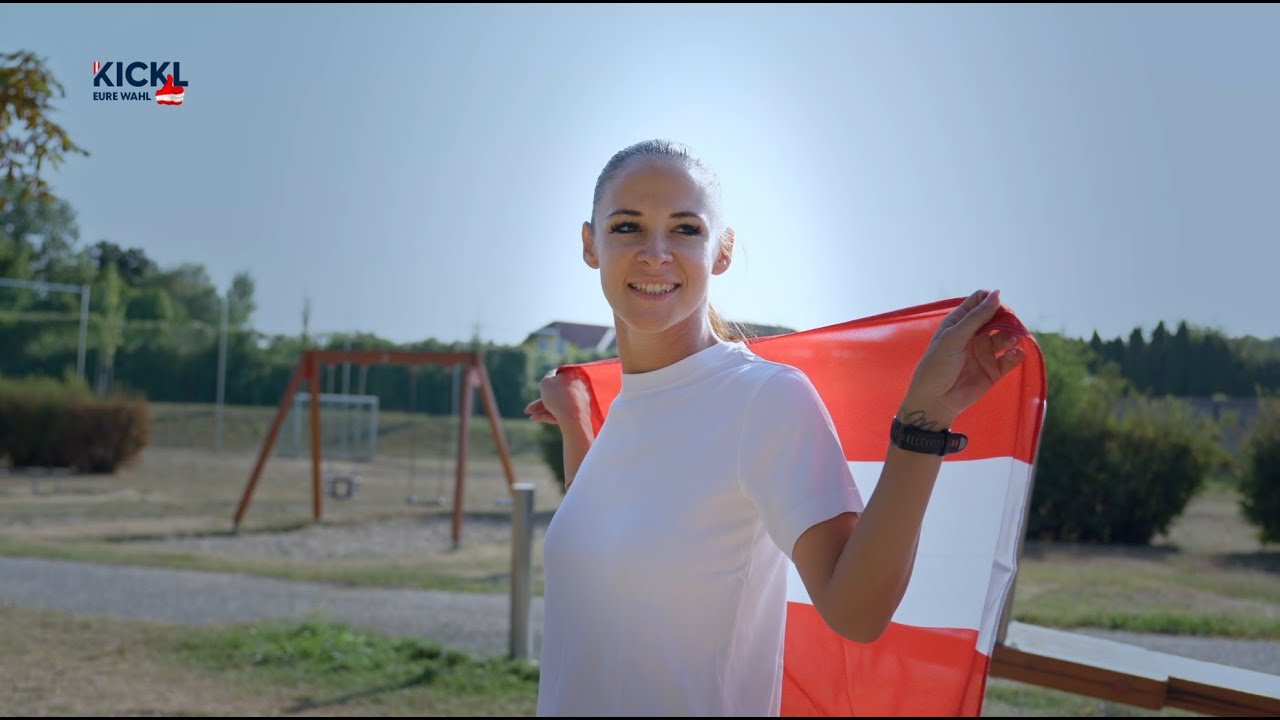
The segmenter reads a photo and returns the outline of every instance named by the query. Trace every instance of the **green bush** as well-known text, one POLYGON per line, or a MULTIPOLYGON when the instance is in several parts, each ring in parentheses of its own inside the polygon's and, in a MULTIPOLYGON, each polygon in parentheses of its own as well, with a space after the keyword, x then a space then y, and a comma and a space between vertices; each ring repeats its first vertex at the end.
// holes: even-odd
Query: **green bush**
POLYGON ((1259 539, 1263 542, 1280 542, 1280 400, 1260 400, 1260 412, 1245 448, 1245 467, 1241 483, 1241 505, 1246 518, 1259 527, 1259 539))
POLYGON ((136 456, 146 444, 148 429, 146 400, 122 395, 107 399, 97 399, 80 380, 57 381, 51 378, 0 379, 0 456, 7 456, 12 467, 68 467, 78 472, 109 473, 136 456))
POLYGON ((1155 535, 1166 533, 1170 522, 1180 515, 1194 495, 1202 488, 1207 477, 1226 462, 1226 454, 1219 445, 1218 426, 1206 419, 1197 419, 1187 403, 1167 398, 1158 406, 1146 398, 1138 398, 1123 419, 1112 421, 1108 427, 1105 492, 1100 495, 1102 509, 1094 523, 1096 528, 1092 535, 1081 538, 1113 543, 1148 544, 1155 535))
POLYGON ((1181 514, 1208 475, 1220 469, 1228 460, 1218 441, 1218 427, 1211 422, 1195 418, 1187 404, 1167 399, 1158 404, 1136 396, 1122 418, 1112 411, 1129 387, 1113 365, 1106 365, 1095 375, 1088 374, 1089 350, 1083 344, 1048 335, 1036 338, 1045 356, 1048 386, 1047 413, 1037 461, 1027 535, 1034 539, 1106 543, 1147 544, 1181 514))
POLYGON ((1031 505, 1027 525, 1027 537, 1049 539, 1071 538, 1080 534, 1078 519, 1097 511, 1096 493, 1090 486, 1104 475, 1106 436, 1105 427, 1110 404, 1119 396, 1120 384, 1106 374, 1092 379, 1088 373, 1089 355, 1086 348, 1055 335, 1047 334, 1035 338, 1044 357, 1048 392, 1045 419, 1037 458, 1031 505))

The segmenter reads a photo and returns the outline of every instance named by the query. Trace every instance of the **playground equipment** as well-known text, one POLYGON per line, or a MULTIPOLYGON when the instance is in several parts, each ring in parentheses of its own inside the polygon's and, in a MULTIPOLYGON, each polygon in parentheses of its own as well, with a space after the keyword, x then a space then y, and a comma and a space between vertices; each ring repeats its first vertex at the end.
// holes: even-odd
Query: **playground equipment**
MULTIPOLYGON (((295 395, 306 381, 311 398, 308 404, 310 439, 313 516, 314 521, 322 520, 323 506, 322 475, 323 449, 320 388, 322 366, 351 362, 364 370, 372 364, 395 364, 415 368, 422 365, 458 366, 459 370, 457 457, 455 469, 452 539, 455 546, 460 542, 465 491, 466 461, 470 422, 473 409, 473 390, 479 390, 501 462, 509 492, 516 481, 513 465, 489 377, 480 352, 348 350, 313 350, 302 352, 285 389, 275 417, 269 429, 233 518, 233 530, 239 529, 265 465, 273 450, 295 395)), ((356 483, 349 483, 349 491, 354 492, 356 483)))

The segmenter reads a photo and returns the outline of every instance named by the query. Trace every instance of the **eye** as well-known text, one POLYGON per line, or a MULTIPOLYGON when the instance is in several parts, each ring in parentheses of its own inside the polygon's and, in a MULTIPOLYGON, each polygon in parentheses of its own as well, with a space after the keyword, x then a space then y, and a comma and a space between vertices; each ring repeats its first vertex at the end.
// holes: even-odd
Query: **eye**
POLYGON ((614 224, 609 228, 610 232, 617 233, 631 233, 637 231, 638 227, 636 223, 629 221, 623 221, 614 224))
POLYGON ((691 224, 683 224, 676 227, 676 232, 687 235, 695 236, 701 234, 702 230, 699 226, 691 224))

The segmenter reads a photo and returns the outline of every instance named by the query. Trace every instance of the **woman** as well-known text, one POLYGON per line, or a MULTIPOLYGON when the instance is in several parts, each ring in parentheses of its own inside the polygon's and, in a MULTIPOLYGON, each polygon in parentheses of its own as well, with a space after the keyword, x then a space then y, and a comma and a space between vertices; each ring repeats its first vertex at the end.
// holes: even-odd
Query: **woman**
MULTIPOLYGON (((734 233, 721 222, 718 183, 709 168, 682 145, 652 140, 625 149, 612 157, 597 180, 591 219, 582 226, 583 259, 598 275, 614 314, 623 385, 597 438, 593 434, 587 389, 553 373, 541 382, 541 397, 526 408, 534 421, 558 424, 563 435, 567 491, 544 540, 545 614, 538 710, 540 715, 778 715, 780 703, 787 558, 793 561, 816 608, 833 630, 856 642, 871 642, 885 630, 908 586, 923 516, 942 460, 908 438, 891 444, 875 494, 865 509, 826 409, 806 375, 789 366, 763 360, 742 343, 728 341, 707 299, 710 277, 728 271, 733 255, 734 233)), ((1021 361, 1014 334, 978 332, 998 309, 998 292, 977 291, 944 320, 917 367, 895 419, 931 440, 1021 361)))

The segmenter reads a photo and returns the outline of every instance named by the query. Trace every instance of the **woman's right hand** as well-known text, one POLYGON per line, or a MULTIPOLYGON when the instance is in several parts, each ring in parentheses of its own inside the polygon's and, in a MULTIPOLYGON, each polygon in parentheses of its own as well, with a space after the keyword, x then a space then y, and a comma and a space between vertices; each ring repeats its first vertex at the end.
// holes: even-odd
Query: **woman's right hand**
POLYGON ((558 375, 556 369, 552 369, 540 382, 540 399, 534 401, 525 408, 525 412, 529 414, 531 421, 560 425, 563 429, 566 424, 573 423, 589 430, 592 425, 589 392, 585 383, 575 375, 558 375))

